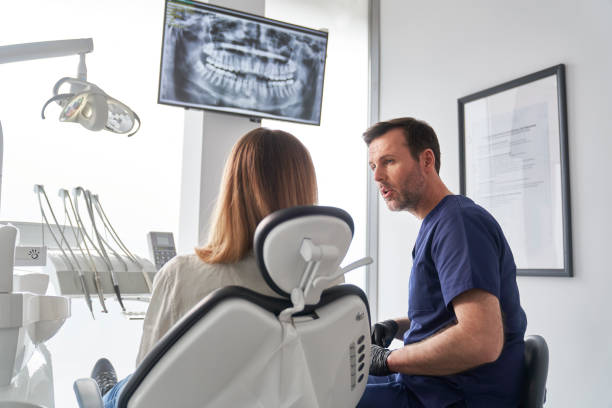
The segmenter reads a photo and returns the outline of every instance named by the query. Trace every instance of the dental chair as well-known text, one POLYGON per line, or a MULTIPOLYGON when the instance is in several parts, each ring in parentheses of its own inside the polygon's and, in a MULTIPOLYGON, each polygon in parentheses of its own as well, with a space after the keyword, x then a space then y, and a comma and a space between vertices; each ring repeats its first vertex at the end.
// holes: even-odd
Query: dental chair
MULTIPOLYGON (((368 301, 363 291, 353 285, 343 284, 324 290, 332 282, 352 268, 366 264, 362 262, 339 269, 353 236, 353 223, 349 214, 337 208, 318 206, 304 206, 281 210, 269 215, 259 225, 254 236, 254 251, 260 271, 268 284, 280 298, 267 297, 245 288, 233 286, 218 289, 200 302, 166 334, 144 359, 122 390, 119 402, 120 408, 195 407, 286 407, 296 408, 355 407, 365 389, 370 361, 370 321, 368 301)), ((102 403, 92 378, 75 381, 75 391, 81 408, 100 407, 102 403)))

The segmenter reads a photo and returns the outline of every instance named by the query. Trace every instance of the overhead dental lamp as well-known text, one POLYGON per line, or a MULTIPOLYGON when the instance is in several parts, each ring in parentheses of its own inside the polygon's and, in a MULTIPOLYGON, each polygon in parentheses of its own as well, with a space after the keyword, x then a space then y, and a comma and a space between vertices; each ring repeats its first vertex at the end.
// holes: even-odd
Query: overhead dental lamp
MULTIPOLYGON (((77 78, 61 78, 55 85, 53 89, 54 96, 44 104, 42 114, 44 120, 44 110, 50 102, 55 101, 61 106, 62 110, 59 117, 60 121, 81 123, 87 129, 96 131, 104 129, 113 132, 131 136, 140 129, 140 119, 131 109, 124 104, 111 97, 95 85, 87 81, 87 72, 85 62, 85 54, 93 51, 93 40, 89 38, 28 43, 0 46, 0 64, 30 60, 51 58, 75 55, 79 55, 80 59, 78 67, 77 78), (70 84, 70 90, 66 93, 59 93, 59 89, 64 84, 70 84), (133 130, 137 121, 139 126, 133 130)), ((1 178, 3 149, 1 122, 0 125, 0 182, 1 178)))
POLYGON ((140 129, 140 120, 137 114, 126 105, 111 97, 96 85, 87 81, 87 72, 85 62, 85 54, 93 51, 93 39, 82 39, 51 41, 0 46, 0 64, 35 59, 58 57, 78 54, 80 58, 78 69, 77 78, 63 77, 53 87, 53 95, 44 105, 40 116, 45 119, 45 109, 51 102, 55 102, 62 107, 59 117, 59 121, 79 123, 87 129, 94 131, 107 130, 115 133, 133 135, 140 129), (60 94, 60 88, 65 84, 69 85, 69 90, 60 94))

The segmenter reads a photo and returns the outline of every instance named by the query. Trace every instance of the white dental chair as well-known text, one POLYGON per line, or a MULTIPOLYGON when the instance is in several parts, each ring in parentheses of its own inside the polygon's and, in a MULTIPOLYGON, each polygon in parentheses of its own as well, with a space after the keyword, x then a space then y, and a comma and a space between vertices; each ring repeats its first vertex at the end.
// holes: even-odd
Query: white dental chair
MULTIPOLYGON (((349 214, 337 208, 317 206, 303 206, 277 211, 264 219, 255 231, 254 250, 260 270, 269 286, 283 298, 271 298, 241 287, 227 287, 219 289, 207 296, 170 330, 146 357, 123 388, 119 401, 120 408, 239 407, 281 407, 304 408, 329 407, 355 407, 365 389, 370 361, 370 319, 367 299, 363 291, 355 286, 346 284, 322 290, 350 268, 339 269, 353 236, 353 223, 349 214)), ((75 392, 82 408, 102 406, 93 379, 82 379, 75 382, 75 392)))

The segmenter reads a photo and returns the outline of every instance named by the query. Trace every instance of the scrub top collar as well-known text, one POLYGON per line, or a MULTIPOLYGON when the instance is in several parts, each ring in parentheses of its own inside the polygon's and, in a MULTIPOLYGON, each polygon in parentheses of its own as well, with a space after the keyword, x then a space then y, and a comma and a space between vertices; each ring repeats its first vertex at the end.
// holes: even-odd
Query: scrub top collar
POLYGON ((444 196, 440 201, 426 216, 423 220, 422 224, 426 224, 434 217, 436 213, 438 213, 443 206, 446 201, 450 200, 451 197, 455 197, 455 195, 451 194, 444 196))

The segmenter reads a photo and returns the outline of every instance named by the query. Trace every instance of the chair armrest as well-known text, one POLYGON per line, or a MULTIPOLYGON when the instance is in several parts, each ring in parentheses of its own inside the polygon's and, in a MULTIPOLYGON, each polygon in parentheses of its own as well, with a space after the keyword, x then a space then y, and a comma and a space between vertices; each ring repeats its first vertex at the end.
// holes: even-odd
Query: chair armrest
POLYGON ((79 408, 104 408, 101 395, 97 383, 91 378, 83 378, 75 380, 73 387, 77 400, 79 408))

